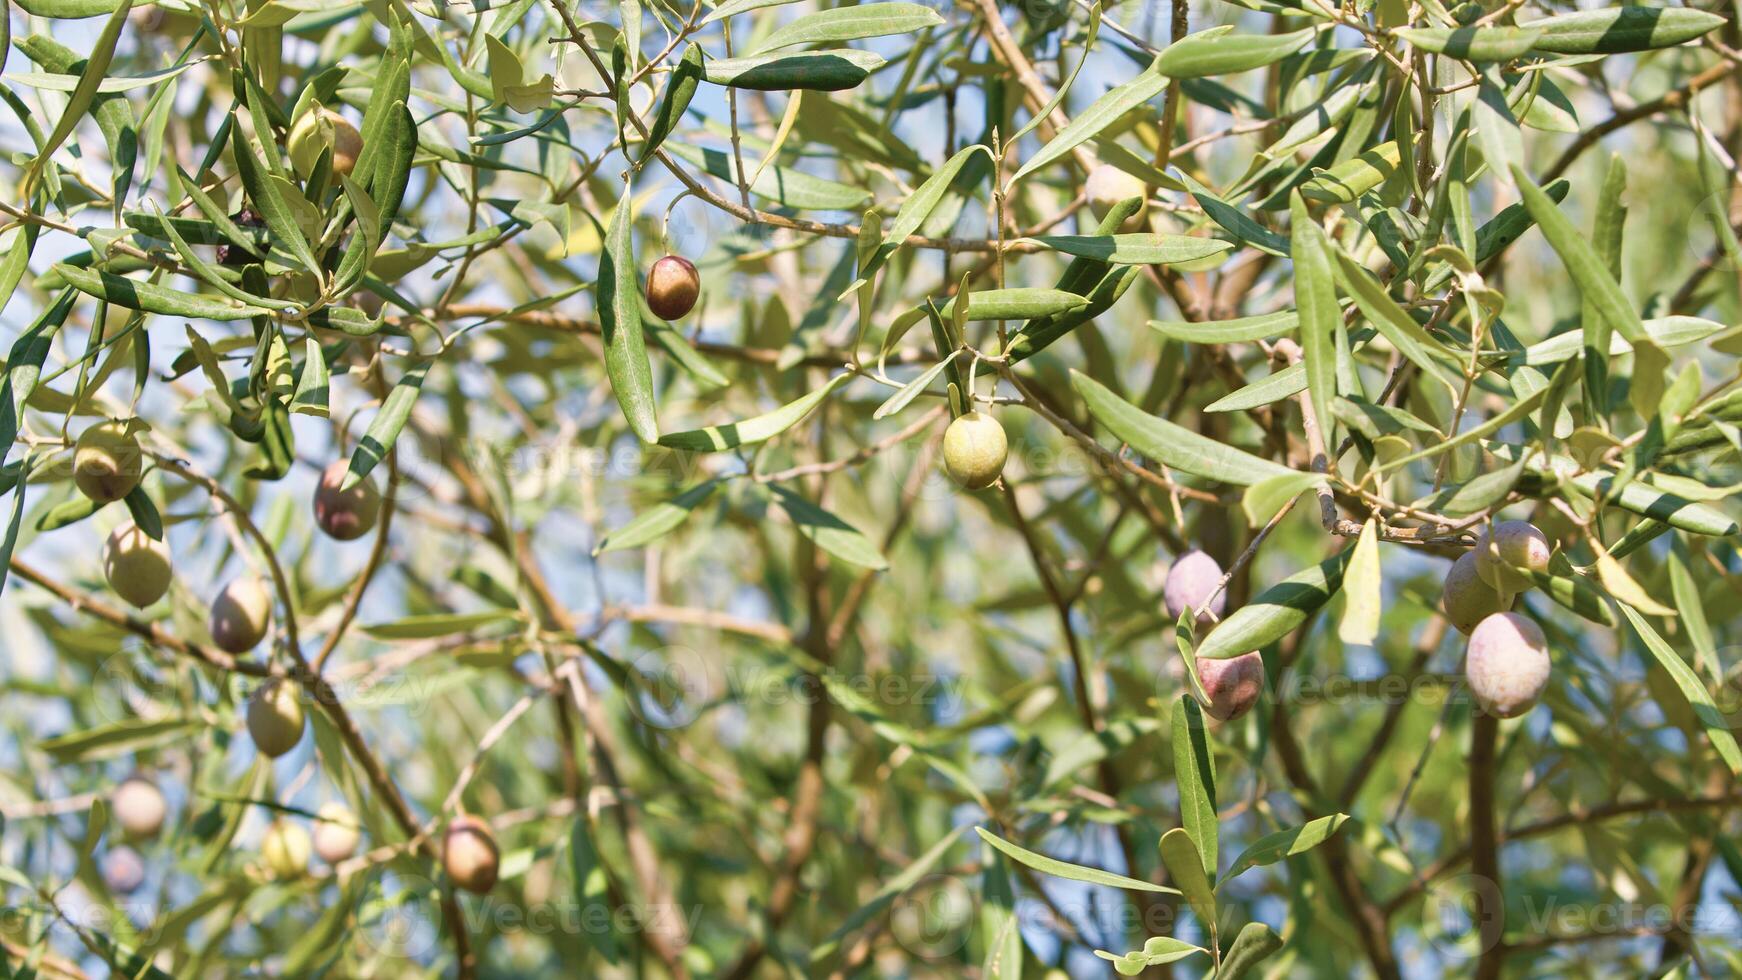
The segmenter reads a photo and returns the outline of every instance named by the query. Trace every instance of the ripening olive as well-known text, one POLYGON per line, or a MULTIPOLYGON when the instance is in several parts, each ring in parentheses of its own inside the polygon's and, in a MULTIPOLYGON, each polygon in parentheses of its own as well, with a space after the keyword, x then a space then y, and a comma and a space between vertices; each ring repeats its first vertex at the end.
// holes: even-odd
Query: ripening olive
POLYGON ((1533 581, 1525 571, 1547 572, 1553 549, 1546 536, 1537 528, 1526 520, 1499 521, 1479 534, 1475 552, 1477 559, 1477 570, 1482 580, 1497 590, 1512 593, 1522 592, 1532 587, 1533 581))
POLYGON ((142 475, 142 450, 137 440, 122 423, 110 421, 87 427, 77 441, 74 454, 74 480, 77 487, 88 499, 100 504, 106 504, 123 498, 139 485, 142 475))
POLYGON ((946 471, 957 484, 969 490, 979 490, 992 485, 999 478, 1008 455, 1007 436, 998 421, 985 413, 970 411, 953 420, 946 430, 943 441, 943 457, 946 471))
POLYGON ((275 677, 261 685, 250 699, 247 707, 246 724, 251 737, 260 753, 275 759, 287 753, 300 742, 305 723, 299 688, 293 683, 275 677))
POLYGON ((1484 618, 1471 633, 1465 665, 1466 681, 1473 696, 1482 709, 1501 718, 1517 717, 1529 711, 1540 699, 1549 678, 1550 660, 1543 631, 1533 621, 1518 613, 1500 612, 1484 618))
POLYGON ((272 611, 272 597, 265 584, 258 577, 246 576, 229 583, 213 601, 210 612, 209 630, 215 644, 229 653, 244 653, 254 648, 266 635, 270 627, 272 611))
POLYGON ((313 835, 314 851, 326 864, 335 865, 349 858, 355 853, 361 838, 360 827, 355 815, 341 803, 329 802, 319 809, 313 835))
POLYGON ((1204 711, 1218 721, 1230 721, 1240 718, 1255 705, 1262 691, 1265 676, 1261 655, 1257 652, 1249 652, 1226 660, 1200 659, 1197 663, 1199 678, 1209 702, 1204 711))
POLYGON ((138 839, 154 837, 161 829, 167 814, 167 804, 162 793, 155 783, 143 776, 135 775, 124 779, 110 797, 110 808, 117 822, 128 837, 138 839))
POLYGON ((1226 606, 1226 590, 1217 591, 1224 571, 1212 556, 1195 548, 1179 556, 1170 568, 1164 583, 1163 594, 1164 604, 1170 619, 1175 620, 1188 609, 1199 609, 1212 592, 1216 594, 1208 609, 1197 613, 1196 620, 1200 625, 1207 625, 1220 617, 1226 606))
POLYGON ((104 882, 111 892, 121 895, 128 895, 137 890, 144 882, 145 868, 142 857, 132 847, 122 846, 110 850, 102 860, 101 871, 104 882))
POLYGON ((1486 617, 1495 613, 1505 611, 1509 604, 1504 602, 1494 588, 1482 580, 1479 574, 1477 553, 1473 551, 1464 554, 1454 561, 1443 582, 1442 606, 1449 622, 1461 632, 1467 635, 1486 617))
POLYGON ((281 819, 275 821, 267 828, 261 844, 261 854, 265 865, 275 877, 282 879, 299 878, 307 872, 311 849, 310 837, 305 829, 297 824, 281 819))
POLYGON ((106 540, 103 553, 103 562, 105 577, 112 590, 131 605, 142 609, 153 604, 167 592, 172 576, 170 553, 166 543, 152 538, 132 522, 126 522, 116 527, 106 540))
POLYGON ((380 508, 380 494, 372 479, 364 477, 348 490, 341 489, 349 470, 348 460, 338 460, 329 465, 324 471, 314 496, 313 506, 318 525, 328 536, 341 541, 350 541, 367 534, 375 525, 380 508))
POLYGON ((648 273, 646 291, 647 304, 655 315, 667 321, 679 319, 692 309, 699 295, 700 279, 695 266, 688 260, 676 255, 666 255, 655 262, 648 273))
POLYGON ((492 832, 484 822, 474 817, 464 815, 453 819, 444 836, 443 857, 445 872, 458 887, 476 894, 484 894, 491 890, 496 882, 499 869, 499 851, 492 832))

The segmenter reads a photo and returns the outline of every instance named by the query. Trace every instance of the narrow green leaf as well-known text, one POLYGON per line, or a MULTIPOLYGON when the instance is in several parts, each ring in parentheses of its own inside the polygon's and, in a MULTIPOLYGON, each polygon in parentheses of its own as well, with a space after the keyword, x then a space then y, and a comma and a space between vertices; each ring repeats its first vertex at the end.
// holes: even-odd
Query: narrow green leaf
POLYGON ((1619 608, 1651 654, 1670 676, 1705 729, 1713 746, 1735 777, 1742 778, 1742 751, 1731 731, 1730 722, 1714 703, 1709 690, 1679 654, 1668 645, 1640 613, 1624 603, 1619 608))
POLYGON ((1040 244, 1050 249, 1074 256, 1090 258, 1113 264, 1155 265, 1185 263, 1202 259, 1228 251, 1233 247, 1231 243, 1210 238, 1142 233, 1087 236, 1044 236, 1020 240, 1040 244))
POLYGON ((1293 475, 1296 471, 1282 465, 1213 440, 1161 418, 1145 413, 1087 375, 1072 370, 1072 383, 1091 415, 1119 439, 1137 451, 1176 470, 1235 485, 1246 486, 1277 475, 1293 475))
MULTIPOLYGON (((1058 289, 1039 287, 1014 287, 1010 288, 985 290, 969 293, 964 317, 966 321, 1021 320, 1066 313, 1084 308, 1089 304, 1088 297, 1058 289)), ((953 319, 957 306, 957 298, 953 298, 940 310, 940 316, 953 319)))
POLYGON ((1294 265, 1294 285, 1295 301, 1300 318, 1299 339, 1313 413, 1328 452, 1336 445, 1334 434, 1335 419, 1331 407, 1338 394, 1336 362, 1336 333, 1342 321, 1336 298, 1332 264, 1332 247, 1321 227, 1311 218, 1299 193, 1290 196, 1291 227, 1290 252, 1294 265))
POLYGON ((1334 248, 1339 281, 1349 295, 1353 297, 1366 320, 1407 359, 1455 392, 1461 384, 1461 378, 1455 380, 1442 365, 1456 361, 1456 355, 1434 338, 1403 309, 1366 270, 1339 248, 1334 248))
MULTIPOLYGON (((608 870, 593 841, 589 828, 590 816, 579 812, 575 817, 569 834, 571 875, 577 907, 586 915, 595 909, 607 913, 613 906, 608 870)), ((588 944, 608 963, 617 964, 622 955, 616 929, 584 929, 588 944)))
POLYGON ((1307 618, 1326 603, 1341 587, 1344 574, 1354 549, 1350 547, 1316 565, 1305 569, 1266 589, 1246 605, 1233 612, 1212 630, 1197 650, 1198 659, 1227 659, 1260 649, 1282 638, 1306 622, 1307 618))
POLYGON ((1525 29, 1540 32, 1533 50, 1558 54, 1625 53, 1678 45, 1702 36, 1725 23, 1725 17, 1687 7, 1627 6, 1568 13, 1520 25, 1525 29))
POLYGON ((700 46, 692 43, 669 75, 664 97, 640 151, 639 162, 644 164, 676 128, 681 121, 703 77, 703 52, 700 46))
POLYGON ((1308 28, 1285 34, 1229 34, 1227 27, 1218 27, 1188 36, 1169 45, 1158 57, 1157 66, 1161 73, 1171 78, 1184 79, 1239 73, 1272 64, 1300 50, 1316 36, 1318 28, 1308 28))
POLYGON ((411 413, 431 364, 431 361, 423 361, 410 368, 389 393, 354 452, 342 488, 349 489, 366 477, 386 456, 396 442, 411 413))
POLYGON ((688 489, 672 500, 661 503, 637 516, 628 523, 602 538, 594 550, 594 555, 641 546, 656 540, 680 526, 700 505, 708 499, 721 482, 716 479, 706 481, 688 489))
POLYGON ((1700 596, 1699 587, 1689 568, 1686 545, 1677 540, 1665 557, 1665 563, 1679 617, 1678 621, 1687 635, 1697 654, 1696 662, 1703 661, 1711 669, 1716 670, 1719 663, 1716 642, 1700 596))
POLYGON ((52 166, 51 156, 72 134, 77 124, 90 109, 107 74, 133 0, 120 0, 92 44, 79 80, 54 128, 29 165, 20 181, 19 196, 26 201, 31 198, 33 185, 45 168, 52 166))
POLYGON ((186 736, 188 732, 199 725, 194 721, 179 716, 154 719, 132 718, 46 739, 37 744, 37 748, 54 757, 61 764, 95 759, 110 758, 186 736))
POLYGON ((1149 321, 1148 326, 1164 336, 1181 341, 1204 344, 1221 344, 1247 342, 1284 336, 1295 331, 1299 323, 1299 315, 1293 310, 1220 321, 1149 321))
POLYGON ((1046 874, 1065 879, 1126 889, 1166 894, 1179 894, 1179 890, 1097 869, 1070 864, 1036 853, 1004 840, 982 828, 976 827, 976 832, 986 842, 1020 864, 1046 874))
POLYGON ((873 413, 873 419, 881 419, 901 411, 931 384, 951 363, 962 352, 958 349, 930 367, 898 390, 873 413))
POLYGON ((944 24, 943 18, 934 10, 918 3, 902 2, 878 2, 839 7, 800 16, 769 33, 750 53, 756 54, 794 45, 836 42, 915 32, 944 24))
POLYGON ((1061 129, 1010 178, 1012 184, 1069 153, 1082 143, 1113 124, 1130 112, 1161 93, 1168 83, 1167 77, 1159 72, 1158 64, 1153 64, 1133 80, 1108 91, 1061 129))
POLYGON ((1148 968, 1174 962, 1199 953, 1209 954, 1207 950, 1174 938, 1165 936, 1149 937, 1142 949, 1118 955, 1102 950, 1095 950, 1095 956, 1111 961, 1116 972, 1122 976, 1138 976, 1148 968))
POLYGON ((1239 980, 1254 969, 1257 964, 1282 948, 1283 940, 1264 922, 1248 922, 1240 931, 1225 953, 1216 980, 1239 980))
POLYGON ((1190 834, 1184 828, 1174 828, 1163 834, 1159 842, 1159 851, 1170 878, 1180 889, 1201 926, 1213 936, 1217 928, 1215 893, 1205 869, 1205 860, 1194 843, 1190 834))
POLYGON ((466 613, 443 613, 412 616, 390 622, 358 626, 362 631, 374 639, 385 640, 427 639, 454 635, 518 621, 519 612, 510 608, 466 613))
POLYGON ((17 478, 13 488, 12 512, 8 521, 4 539, 0 541, 0 593, 3 593, 5 585, 9 577, 10 561, 16 544, 23 519, 29 477, 35 462, 34 453, 24 457, 20 465, 17 478))
POLYGON ((1324 474, 1301 471, 1292 471, 1265 478, 1248 486, 1242 497, 1242 508, 1250 527, 1256 528, 1266 525, 1283 507, 1302 493, 1324 484, 1328 480, 1324 474))
POLYGON ((1492 26, 1479 27, 1399 29, 1394 33, 1418 48, 1472 62, 1506 62, 1522 56, 1530 50, 1543 33, 1540 29, 1492 26))
POLYGON ((1181 823, 1202 857, 1202 871, 1213 877, 1217 871, 1218 829, 1216 771, 1206 723, 1199 702, 1190 694, 1182 694, 1175 703, 1172 721, 1172 746, 1175 781, 1178 788, 1181 823))
POLYGON ((885 570, 889 564, 879 549, 870 539, 835 515, 782 487, 772 487, 773 492, 782 509, 793 522, 798 531, 825 552, 848 563, 873 570, 885 570))
POLYGON ((1378 187, 1398 171, 1401 160, 1401 149, 1395 140, 1375 147, 1316 175, 1300 187, 1298 193, 1307 199, 1327 203, 1350 203, 1378 187))
POLYGON ((329 416, 330 373, 322 348, 312 336, 305 339, 305 356, 302 372, 290 405, 290 411, 325 418, 329 416))
POLYGON ((646 354, 640 314, 640 302, 632 233, 633 205, 632 186, 627 180, 610 225, 601 255, 595 305, 600 319, 605 345, 606 369, 617 401, 632 430, 643 443, 654 444, 659 438, 651 367, 646 354))
POLYGON ((256 155, 242 126, 232 125, 231 130, 232 153, 242 187, 277 242, 306 270, 320 280, 324 280, 325 273, 310 249, 308 233, 299 217, 299 213, 281 192, 280 185, 270 178, 276 176, 256 155))
POLYGON ((773 91, 801 90, 835 91, 856 88, 874 71, 885 64, 885 59, 871 52, 854 49, 829 49, 809 52, 766 54, 740 58, 708 60, 704 68, 704 76, 710 83, 743 89, 773 91))
POLYGON ((52 268, 63 280, 80 291, 119 306, 164 315, 218 321, 232 321, 273 314, 271 309, 185 292, 114 274, 84 269, 64 263, 56 263, 52 268))
POLYGON ((1338 813, 1314 819, 1303 825, 1266 835, 1245 849, 1234 861, 1220 882, 1227 883, 1250 868, 1277 863, 1285 858, 1307 852, 1333 835, 1350 819, 1347 814, 1338 813))
POLYGON ((771 412, 739 422, 666 434, 657 438, 658 445, 700 452, 715 452, 760 443, 780 434, 799 422, 839 387, 856 376, 848 371, 831 378, 824 386, 771 412))
POLYGON ((878 245, 869 258, 861 262, 858 279, 841 294, 842 298, 868 281, 907 238, 916 232, 950 190, 969 161, 977 154, 984 153, 989 160, 991 153, 983 144, 975 144, 957 152, 907 197, 878 245))
POLYGON ((1224 200, 1189 175, 1181 171, 1180 178, 1204 212, 1218 225, 1241 241, 1264 252, 1281 257, 1289 255, 1289 238, 1265 228, 1243 211, 1224 200))
POLYGON ((1345 608, 1338 627, 1339 638, 1346 644, 1372 646, 1378 637, 1382 604, 1382 584, 1376 523, 1371 517, 1364 524, 1353 551, 1344 580, 1345 608))

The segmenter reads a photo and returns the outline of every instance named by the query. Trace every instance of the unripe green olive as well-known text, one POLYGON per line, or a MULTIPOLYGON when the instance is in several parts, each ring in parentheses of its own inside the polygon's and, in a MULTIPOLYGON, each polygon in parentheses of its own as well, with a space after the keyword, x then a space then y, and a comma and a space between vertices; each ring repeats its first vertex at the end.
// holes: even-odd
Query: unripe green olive
POLYGON ((103 562, 105 577, 112 590, 129 604, 142 609, 155 603, 167 592, 172 576, 170 553, 166 543, 152 538, 132 522, 126 522, 116 527, 106 540, 103 553, 103 562))
POLYGON ((134 775, 123 780, 110 797, 110 808, 117 822, 127 836, 134 839, 155 837, 163 826, 167 813, 167 804, 163 795, 154 782, 142 776, 134 775))
POLYGON ((1546 687, 1550 672, 1550 660, 1543 631, 1533 621, 1518 613, 1500 612, 1483 619, 1471 633, 1465 665, 1466 681, 1473 697, 1484 711, 1502 718, 1512 718, 1525 714, 1537 703, 1546 687))
POLYGON ((261 685, 254 693, 247 706, 246 723, 250 735, 258 750, 268 757, 276 758, 290 752, 301 740, 305 724, 304 713, 300 698, 300 688, 286 680, 274 678, 261 685))
POLYGON ((1479 534, 1475 552, 1477 559, 1477 570, 1482 580, 1497 590, 1513 593, 1525 591, 1535 583, 1524 571, 1546 572, 1553 552, 1552 545, 1541 531, 1526 520, 1499 521, 1479 534))
POLYGON ((1213 591, 1217 594, 1208 609, 1198 614, 1196 620, 1201 625, 1207 625, 1220 617, 1226 606, 1226 590, 1217 591, 1224 571, 1214 559, 1203 551, 1195 549, 1180 555, 1169 569, 1163 588, 1164 604, 1169 618, 1176 621, 1187 609, 1199 609, 1213 591))
POLYGON ((969 490, 979 490, 992 485, 999 477, 1009 454, 1006 433, 996 419, 977 411, 970 411, 953 420, 946 430, 943 441, 943 455, 946 471, 957 484, 969 490))
POLYGON ((266 867, 277 879, 297 879, 307 873, 311 850, 310 838, 306 830, 298 824, 281 819, 275 821, 267 828, 261 844, 261 856, 266 867))
POLYGON ((272 612, 272 597, 265 584, 258 577, 247 576, 230 582, 211 604, 209 630, 215 644, 229 653, 244 653, 254 648, 266 635, 270 627, 272 612))
POLYGON ((1249 652, 1235 657, 1221 660, 1201 659, 1197 661, 1199 678, 1209 703, 1205 707, 1205 712, 1218 721, 1230 721, 1242 717, 1256 704, 1262 692, 1265 676, 1261 655, 1257 652, 1249 652))
POLYGON ((498 877, 500 859, 497 844, 487 824, 473 816, 460 816, 451 821, 444 838, 443 855, 444 869, 456 886, 476 894, 484 894, 492 889, 498 877))
POLYGON ((1125 200, 1134 197, 1144 198, 1143 206, 1129 219, 1121 225, 1122 230, 1140 226, 1148 208, 1147 188, 1141 179, 1115 166, 1108 164, 1098 164, 1090 170, 1084 185, 1085 196, 1096 217, 1103 217, 1115 206, 1125 200))
POLYGON ((380 494, 372 479, 365 477, 348 490, 341 489, 349 470, 348 460, 338 460, 329 465, 324 471, 314 496, 313 506, 317 523, 325 534, 340 541, 351 541, 368 533, 376 523, 380 508, 380 494))
POLYGON ((1456 629, 1467 635, 1485 618, 1495 613, 1505 611, 1510 603, 1504 603, 1494 588, 1482 580, 1479 574, 1477 553, 1473 551, 1464 554, 1454 561, 1443 582, 1442 606, 1448 620, 1456 629))
POLYGON ((336 865, 355 854, 361 838, 360 827, 355 815, 341 803, 329 802, 319 809, 313 835, 314 852, 327 864, 336 865))
POLYGON ((699 295, 700 279, 695 266, 688 260, 676 255, 666 255, 655 262, 647 275, 646 298, 649 307, 656 316, 668 321, 681 318, 692 309, 699 295))
POLYGON ((362 148, 361 135, 354 125, 342 115, 332 110, 323 108, 318 111, 309 111, 296 120, 287 139, 287 148, 293 166, 299 174, 306 177, 312 172, 322 152, 328 148, 332 149, 332 169, 335 174, 351 177, 362 148))
POLYGON ((77 487, 87 498, 100 504, 106 504, 123 498, 139 485, 142 475, 142 452, 137 440, 120 422, 107 422, 87 427, 76 442, 74 456, 74 480, 77 487))

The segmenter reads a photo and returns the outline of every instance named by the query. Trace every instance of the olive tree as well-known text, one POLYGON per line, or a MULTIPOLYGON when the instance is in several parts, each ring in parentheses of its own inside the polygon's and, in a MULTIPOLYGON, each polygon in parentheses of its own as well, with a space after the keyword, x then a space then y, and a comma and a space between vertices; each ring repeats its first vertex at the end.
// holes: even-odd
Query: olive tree
POLYGON ((0 973, 23 976, 1087 976, 1722 975, 1741 970, 1733 899, 1741 881, 1737 537, 1742 380, 1742 35, 1733 3, 1593 7, 1540 0, 1203 0, 1199 3, 826 1, 7 0, 0 175, 0 462, 5 764, 0 771, 0 973))

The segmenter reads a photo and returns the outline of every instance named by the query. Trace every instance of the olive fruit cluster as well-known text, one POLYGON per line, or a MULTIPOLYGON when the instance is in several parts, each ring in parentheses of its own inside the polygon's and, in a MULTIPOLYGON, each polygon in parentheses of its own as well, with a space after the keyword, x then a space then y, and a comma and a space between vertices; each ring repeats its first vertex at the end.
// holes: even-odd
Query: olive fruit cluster
POLYGON ((1469 637, 1465 666, 1466 683, 1479 708, 1503 719, 1526 714, 1540 699, 1549 678, 1550 660, 1542 628, 1525 616, 1509 611, 1515 595, 1534 586, 1533 573, 1547 573, 1554 548, 1544 534, 1528 521, 1500 521, 1480 532, 1474 549, 1455 560, 1444 581, 1442 604, 1449 623, 1469 637))
MULTIPOLYGON (((1226 608, 1226 590, 1222 588, 1223 569, 1213 557, 1197 548, 1178 555, 1170 567, 1163 584, 1163 604, 1169 619, 1176 621, 1189 610, 1195 610, 1194 623, 1206 627, 1217 621, 1226 608)), ((1227 659, 1202 659, 1197 661, 1197 674, 1205 696, 1204 712, 1217 721, 1233 721, 1245 715, 1254 707, 1262 693, 1265 677, 1261 654, 1252 651, 1227 659)))

